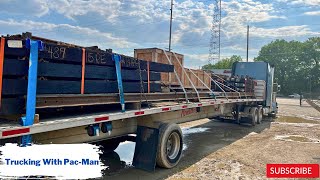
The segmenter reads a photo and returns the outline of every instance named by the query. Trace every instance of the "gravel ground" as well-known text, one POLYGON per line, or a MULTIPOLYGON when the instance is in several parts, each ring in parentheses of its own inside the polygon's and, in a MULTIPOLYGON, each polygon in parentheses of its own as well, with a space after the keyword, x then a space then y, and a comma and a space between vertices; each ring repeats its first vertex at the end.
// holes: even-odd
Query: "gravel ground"
POLYGON ((307 102, 303 101, 301 108, 299 105, 299 99, 290 99, 278 98, 277 101, 279 105, 279 116, 285 116, 298 117, 311 120, 320 120, 320 112, 310 106, 307 102))
POLYGON ((200 180, 213 179, 229 180, 238 179, 266 179, 265 172, 266 163, 320 163, 320 113, 304 102, 302 107, 299 106, 299 99, 284 99, 278 98, 279 108, 279 117, 271 125, 270 129, 267 129, 258 134, 253 132, 241 139, 209 155, 187 168, 167 178, 169 180, 186 179, 202 179, 200 180))

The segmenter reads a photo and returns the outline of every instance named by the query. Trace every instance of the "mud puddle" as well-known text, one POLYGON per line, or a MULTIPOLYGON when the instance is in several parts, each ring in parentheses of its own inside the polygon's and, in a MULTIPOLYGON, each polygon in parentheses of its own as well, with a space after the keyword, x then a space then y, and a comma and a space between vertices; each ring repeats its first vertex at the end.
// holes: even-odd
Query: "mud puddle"
POLYGON ((280 117, 275 120, 276 122, 291 123, 305 123, 316 124, 320 124, 320 121, 313 120, 309 120, 302 118, 298 117, 282 116, 280 117))
POLYGON ((182 130, 182 133, 184 137, 183 151, 187 150, 188 148, 188 144, 189 144, 191 143, 187 140, 186 139, 185 137, 191 134, 200 133, 205 132, 209 130, 209 128, 205 128, 199 127, 197 128, 184 128, 180 129, 182 130))
POLYGON ((319 139, 315 139, 306 137, 299 135, 284 135, 282 136, 276 136, 275 139, 277 140, 288 141, 293 142, 308 143, 320 143, 320 140, 319 139))
POLYGON ((182 132, 184 136, 191 134, 198 133, 206 132, 206 131, 210 129, 208 128, 204 128, 200 127, 198 128, 182 128, 182 132))

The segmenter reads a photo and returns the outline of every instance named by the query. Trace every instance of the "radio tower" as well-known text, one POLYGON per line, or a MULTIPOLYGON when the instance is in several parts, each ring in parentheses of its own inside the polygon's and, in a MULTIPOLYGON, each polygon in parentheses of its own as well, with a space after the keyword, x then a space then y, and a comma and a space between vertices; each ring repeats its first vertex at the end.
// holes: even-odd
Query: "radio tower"
POLYGON ((220 35, 221 29, 221 0, 213 0, 214 4, 214 8, 212 25, 211 32, 210 46, 209 55, 209 63, 213 64, 219 61, 220 59, 220 41, 221 39, 220 35))

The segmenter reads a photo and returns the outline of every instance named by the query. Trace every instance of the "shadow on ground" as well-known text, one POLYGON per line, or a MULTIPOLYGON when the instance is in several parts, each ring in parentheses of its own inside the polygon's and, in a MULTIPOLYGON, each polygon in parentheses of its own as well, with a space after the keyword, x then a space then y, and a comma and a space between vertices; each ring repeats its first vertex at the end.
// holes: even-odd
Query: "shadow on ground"
POLYGON ((104 171, 103 179, 111 179, 115 180, 119 179, 142 180, 146 180, 163 179, 190 166, 206 156, 236 141, 253 132, 259 133, 265 129, 270 128, 271 121, 269 120, 263 121, 263 123, 253 127, 246 124, 239 125, 234 123, 234 121, 226 121, 212 120, 207 123, 191 128, 183 128, 184 138, 184 149, 183 156, 177 167, 170 169, 156 168, 155 172, 148 172, 136 169, 131 165, 135 146, 135 142, 124 142, 114 152, 102 155, 101 158, 103 161, 109 168, 104 171))

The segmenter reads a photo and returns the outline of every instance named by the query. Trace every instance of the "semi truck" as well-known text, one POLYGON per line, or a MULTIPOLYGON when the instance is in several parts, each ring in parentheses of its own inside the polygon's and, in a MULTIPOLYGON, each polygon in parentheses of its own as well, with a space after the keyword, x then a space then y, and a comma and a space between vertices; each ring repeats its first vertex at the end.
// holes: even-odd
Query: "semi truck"
MULTIPOLYGON (((181 92, 167 93, 150 93, 142 94, 150 101, 148 105, 143 106, 138 102, 134 102, 127 105, 127 109, 124 111, 119 108, 119 104, 112 104, 82 112, 56 113, 50 116, 43 116, 38 117, 34 114, 33 124, 21 124, 17 121, 5 120, 0 120, 0 144, 11 143, 18 143, 22 145, 30 145, 30 143, 43 144, 58 143, 56 144, 77 143, 94 143, 100 145, 104 151, 111 151, 116 149, 120 143, 127 140, 136 142, 133 163, 134 167, 150 171, 154 170, 156 165, 165 168, 171 168, 177 165, 182 157, 183 147, 183 139, 181 130, 178 124, 180 123, 202 119, 218 117, 231 119, 239 123, 248 123, 253 126, 260 124, 265 116, 275 116, 277 112, 276 93, 274 86, 274 68, 265 62, 238 62, 233 65, 232 72, 232 76, 248 76, 254 80, 254 88, 252 93, 241 92, 229 87, 224 87, 233 90, 228 92, 224 91, 220 92, 214 92, 210 90, 206 92, 191 91, 183 88, 181 92), (189 97, 197 97, 195 101, 189 97)), ((58 102, 62 107, 68 107, 71 103, 90 102, 96 102, 101 105, 104 101, 119 100, 120 93, 115 95, 105 94, 81 95, 82 94, 65 95, 41 95, 34 97, 34 101, 41 99, 33 104, 33 108, 44 107, 50 107, 58 102)), ((31 48, 30 53, 30 59, 29 74, 33 64, 38 62, 38 49, 31 48)), ((129 102, 133 97, 140 96, 137 94, 125 93, 121 96, 129 102)), ((31 92, 27 93, 27 101, 32 99, 31 92)), ((221 87, 226 85, 224 85, 211 79, 221 87)), ((168 58, 169 64, 172 64, 173 59, 168 58)), ((12 44, 20 44, 17 42, 12 42, 12 44)), ((27 83, 31 84, 31 80, 27 83)))

